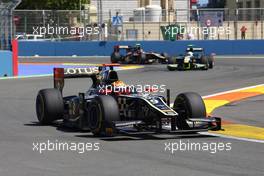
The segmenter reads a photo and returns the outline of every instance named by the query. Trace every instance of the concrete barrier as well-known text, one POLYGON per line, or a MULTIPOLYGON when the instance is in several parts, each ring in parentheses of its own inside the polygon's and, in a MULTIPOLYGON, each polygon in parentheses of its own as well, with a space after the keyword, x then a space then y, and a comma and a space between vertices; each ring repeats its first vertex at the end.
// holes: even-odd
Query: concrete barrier
POLYGON ((13 76, 13 65, 12 52, 10 51, 0 51, 0 77, 7 76, 13 76))
POLYGON ((32 56, 36 55, 43 56, 70 56, 74 55, 81 56, 109 56, 112 52, 115 45, 134 45, 139 42, 146 51, 165 52, 171 55, 177 55, 183 53, 187 45, 192 44, 198 47, 204 47, 207 54, 214 53, 218 55, 245 55, 264 54, 264 40, 213 40, 199 41, 195 40, 193 41, 119 41, 121 42, 113 41, 66 41, 62 42, 42 41, 23 41, 19 42, 19 56, 32 56))

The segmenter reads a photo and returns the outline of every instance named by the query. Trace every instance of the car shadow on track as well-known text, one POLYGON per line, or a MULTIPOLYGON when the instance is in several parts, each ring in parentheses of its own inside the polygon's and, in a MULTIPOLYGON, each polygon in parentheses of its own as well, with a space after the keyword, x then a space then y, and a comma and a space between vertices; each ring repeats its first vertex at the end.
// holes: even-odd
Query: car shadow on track
POLYGON ((104 141, 108 141, 112 142, 117 141, 127 141, 144 140, 160 140, 177 139, 187 139, 204 138, 218 138, 215 136, 199 134, 193 134, 175 135, 165 135, 161 134, 153 135, 154 134, 148 135, 147 134, 141 135, 119 135, 112 137, 96 137, 89 133, 90 134, 80 135, 75 135, 76 137, 87 138, 97 138, 104 141))
POLYGON ((38 127, 39 126, 44 126, 38 123, 40 122, 32 121, 32 122, 24 124, 24 126, 29 126, 34 127, 34 126, 38 127))
MULTIPOLYGON (((65 126, 64 127, 63 123, 55 123, 51 125, 46 125, 47 126, 55 127, 57 129, 56 130, 67 133, 81 133, 83 134, 74 135, 75 137, 82 138, 96 138, 100 140, 113 142, 116 141, 126 141, 145 140, 159 140, 178 139, 188 139, 207 138, 219 138, 215 136, 214 136, 197 133, 191 134, 134 134, 130 135, 124 134, 119 134, 113 137, 102 137, 94 136, 91 132, 87 131, 83 131, 77 128, 65 126)), ((42 125, 35 121, 33 121, 27 124, 24 124, 24 126, 37 127, 46 126, 42 125)))
POLYGON ((83 132, 88 132, 86 131, 81 131, 80 129, 73 127, 68 127, 63 125, 63 123, 59 122, 54 123, 50 125, 46 125, 40 124, 40 123, 36 121, 33 121, 31 122, 23 125, 26 126, 35 127, 48 126, 53 127, 57 129, 59 131, 70 133, 74 133, 78 132, 82 133, 83 132))

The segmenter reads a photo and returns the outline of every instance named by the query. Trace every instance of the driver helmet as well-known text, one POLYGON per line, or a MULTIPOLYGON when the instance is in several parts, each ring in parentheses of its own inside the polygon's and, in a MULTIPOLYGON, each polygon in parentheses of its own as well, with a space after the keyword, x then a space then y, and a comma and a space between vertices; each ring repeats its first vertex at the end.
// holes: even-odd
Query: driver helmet
POLYGON ((124 87, 127 85, 122 81, 119 80, 114 82, 113 81, 112 86, 117 87, 124 87))
POLYGON ((135 47, 137 49, 141 49, 141 44, 136 44, 135 47))
POLYGON ((189 56, 193 57, 193 52, 190 51, 186 54, 189 56))

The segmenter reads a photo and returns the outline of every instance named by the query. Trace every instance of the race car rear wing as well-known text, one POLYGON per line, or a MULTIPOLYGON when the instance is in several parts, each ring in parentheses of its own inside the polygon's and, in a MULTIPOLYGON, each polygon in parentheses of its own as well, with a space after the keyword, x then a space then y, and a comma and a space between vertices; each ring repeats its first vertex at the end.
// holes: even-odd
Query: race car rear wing
MULTIPOLYGON (((203 48, 192 48, 192 52, 193 51, 203 51, 203 48)), ((187 48, 186 51, 190 51, 191 49, 191 48, 187 48)))
POLYGON ((54 87, 62 92, 62 91, 64 87, 64 81, 65 79, 78 78, 91 78, 93 81, 93 83, 96 82, 96 76, 99 72, 99 68, 97 67, 88 67, 86 68, 54 68, 53 73, 54 83, 54 87))
POLYGON ((54 87, 62 92, 62 91, 64 87, 64 81, 65 79, 78 78, 91 78, 93 82, 93 85, 95 85, 97 81, 97 79, 96 75, 98 75, 100 71, 104 71, 108 69, 113 70, 115 66, 120 66, 120 64, 103 64, 97 67, 70 68, 54 68, 53 73, 54 87))

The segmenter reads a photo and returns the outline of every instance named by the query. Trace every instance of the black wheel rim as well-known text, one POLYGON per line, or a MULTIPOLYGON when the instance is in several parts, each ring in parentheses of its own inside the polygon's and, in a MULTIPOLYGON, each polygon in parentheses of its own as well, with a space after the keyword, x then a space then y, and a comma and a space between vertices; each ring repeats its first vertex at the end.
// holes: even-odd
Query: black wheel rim
POLYGON ((100 121, 99 123, 100 120, 99 119, 99 114, 100 112, 97 106, 96 105, 92 105, 92 106, 89 111, 89 121, 91 129, 97 129, 99 125, 100 121))
POLYGON ((177 129, 186 130, 190 128, 187 122, 186 121, 190 116, 191 118, 190 112, 188 108, 188 105, 184 97, 181 96, 177 98, 175 102, 174 107, 175 111, 179 114, 179 117, 176 122, 176 126, 179 128, 177 129))
POLYGON ((176 111, 180 116, 185 118, 185 119, 190 117, 190 114, 187 103, 183 97, 178 97, 175 103, 174 107, 176 111))
POLYGON ((43 99, 40 94, 39 96, 38 94, 37 99, 36 106, 37 116, 39 121, 42 122, 44 117, 44 104, 43 99))

